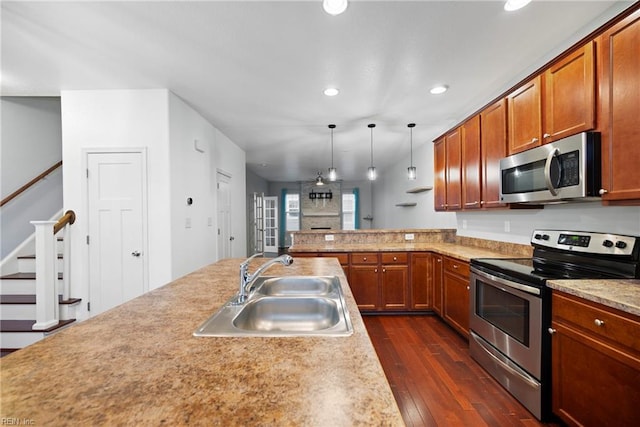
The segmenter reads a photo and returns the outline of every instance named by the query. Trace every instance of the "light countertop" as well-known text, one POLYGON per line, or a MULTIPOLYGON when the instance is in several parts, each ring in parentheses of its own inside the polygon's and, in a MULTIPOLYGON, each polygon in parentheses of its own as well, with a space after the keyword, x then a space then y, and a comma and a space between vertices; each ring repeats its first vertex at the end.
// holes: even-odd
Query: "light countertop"
POLYGON ((623 280, 623 279, 616 280, 606 279, 608 280, 597 279, 595 280, 551 280, 547 282, 547 286, 553 289, 577 296, 587 300, 596 302, 640 317, 640 280, 636 279, 623 280))
MULTIPOLYGON (((206 267, 93 318, 70 327, 33 345, 0 359, 1 383, 1 418, 31 419, 34 425, 225 425, 261 425, 350 426, 363 425, 400 426, 404 424, 390 388, 365 328, 341 268, 335 259, 299 258, 290 267, 272 266, 265 275, 339 275, 355 332, 349 337, 248 338, 198 338, 192 336, 193 331, 236 292, 240 259, 227 259, 206 267)), ((264 260, 258 259, 252 263, 251 272, 264 260)))

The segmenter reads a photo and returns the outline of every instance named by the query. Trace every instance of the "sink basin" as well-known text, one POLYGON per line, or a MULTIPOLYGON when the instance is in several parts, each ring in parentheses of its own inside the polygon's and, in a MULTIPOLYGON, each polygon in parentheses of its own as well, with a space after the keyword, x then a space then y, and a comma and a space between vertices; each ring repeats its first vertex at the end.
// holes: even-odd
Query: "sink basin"
POLYGON ((340 321, 340 313, 337 305, 332 299, 312 297, 297 298, 275 297, 265 297, 248 302, 232 322, 234 326, 243 330, 262 331, 290 331, 307 332, 324 330, 334 326, 340 321))
POLYGON ((228 337, 245 336, 268 337, 299 336, 329 336, 333 337, 348 336, 354 332, 338 277, 312 276, 284 276, 282 277, 262 277, 257 280, 247 300, 242 304, 235 303, 235 297, 230 300, 193 332, 195 336, 206 337, 228 337))
POLYGON ((311 276, 286 276, 284 277, 266 277, 256 283, 255 292, 263 295, 272 296, 309 296, 313 295, 324 296, 336 293, 336 289, 340 287, 340 283, 337 277, 311 276))

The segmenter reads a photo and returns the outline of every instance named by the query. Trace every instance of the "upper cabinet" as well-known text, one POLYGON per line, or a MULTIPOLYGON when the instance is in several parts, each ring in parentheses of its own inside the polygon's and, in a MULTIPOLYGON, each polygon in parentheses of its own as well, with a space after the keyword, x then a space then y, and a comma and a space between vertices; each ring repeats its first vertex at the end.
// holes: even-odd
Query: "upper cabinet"
POLYGON ((545 71, 518 87, 507 96, 509 124, 509 154, 517 153, 568 136, 595 128, 595 80, 594 43, 590 42, 571 52, 548 67, 545 71))
POLYGON ((446 210, 446 161, 445 138, 443 137, 434 142, 434 207, 436 211, 442 211, 446 210))
POLYGON ((598 49, 599 101, 599 125, 602 143, 602 198, 605 203, 616 204, 640 204, 640 120, 638 116, 640 112, 640 9, 636 11, 603 33, 597 40, 598 49))
POLYGON ((470 119, 461 126, 461 144, 462 158, 461 162, 462 184, 462 209, 476 209, 481 207, 481 146, 480 123, 480 116, 476 115, 470 119))
POLYGON ((500 197, 499 188, 501 176, 499 166, 500 159, 506 156, 507 146, 507 106, 506 99, 501 99, 483 110, 480 114, 481 124, 481 147, 482 169, 482 208, 504 207, 505 205, 500 202, 500 197))
POLYGON ((461 129, 457 128, 449 133, 445 136, 446 166, 446 204, 445 206, 447 210, 457 210, 461 209, 462 191, 461 176, 461 129))

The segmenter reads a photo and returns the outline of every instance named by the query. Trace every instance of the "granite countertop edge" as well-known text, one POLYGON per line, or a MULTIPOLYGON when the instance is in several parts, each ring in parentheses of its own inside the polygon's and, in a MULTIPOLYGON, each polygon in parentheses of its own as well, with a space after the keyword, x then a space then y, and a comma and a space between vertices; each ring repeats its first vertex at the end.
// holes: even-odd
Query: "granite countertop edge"
POLYGON ((547 286, 552 289, 576 296, 586 300, 598 303, 633 315, 640 316, 640 279, 592 279, 590 280, 551 280, 547 281, 547 286))

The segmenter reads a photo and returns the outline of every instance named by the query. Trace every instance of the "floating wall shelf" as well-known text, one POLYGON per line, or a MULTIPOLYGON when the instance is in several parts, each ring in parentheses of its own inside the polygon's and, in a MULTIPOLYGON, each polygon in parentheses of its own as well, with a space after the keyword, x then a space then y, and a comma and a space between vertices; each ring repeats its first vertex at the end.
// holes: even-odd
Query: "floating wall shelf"
POLYGON ((415 202, 406 202, 402 203, 399 203, 394 206, 401 207, 412 207, 417 205, 417 203, 415 202))
POLYGON ((433 187, 429 186, 425 186, 421 187, 417 187, 407 190, 406 193, 410 193, 411 194, 415 193, 419 193, 427 191, 432 190, 433 187))

